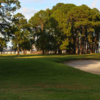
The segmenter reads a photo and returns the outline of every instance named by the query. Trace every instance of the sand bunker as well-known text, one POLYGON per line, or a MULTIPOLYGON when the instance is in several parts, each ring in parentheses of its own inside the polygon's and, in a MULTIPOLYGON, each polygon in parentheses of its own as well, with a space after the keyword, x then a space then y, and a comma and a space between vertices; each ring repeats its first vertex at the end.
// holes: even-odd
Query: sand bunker
POLYGON ((74 67, 81 70, 92 73, 96 74, 100 74, 100 61, 98 60, 72 60, 74 61, 70 61, 63 63, 69 66, 74 67))

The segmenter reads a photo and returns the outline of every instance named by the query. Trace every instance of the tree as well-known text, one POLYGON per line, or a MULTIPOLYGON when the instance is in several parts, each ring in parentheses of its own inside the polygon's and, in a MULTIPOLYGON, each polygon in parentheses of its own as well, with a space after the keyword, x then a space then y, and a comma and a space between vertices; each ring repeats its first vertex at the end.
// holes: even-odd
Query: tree
POLYGON ((3 48, 6 47, 7 47, 6 42, 3 38, 0 38, 0 50, 2 55, 3 48))
POLYGON ((13 12, 14 12, 21 7, 20 4, 19 0, 0 0, 0 33, 2 34, 3 38, 4 39, 0 39, 1 45, 1 52, 4 46, 5 48, 6 44, 5 45, 6 42, 4 41, 9 41, 9 38, 12 34, 11 28, 11 24, 10 23, 12 22, 12 18, 13 12))
POLYGON ((49 19, 50 15, 50 10, 48 9, 45 11, 41 10, 34 15, 29 21, 29 23, 31 23, 32 28, 34 32, 34 35, 38 37, 37 38, 36 42, 37 40, 36 44, 37 48, 42 50, 43 55, 44 54, 44 50, 47 48, 44 48, 48 46, 46 46, 47 40, 45 37, 49 36, 47 34, 46 25, 48 24, 46 24, 49 19))
POLYGON ((99 34, 100 30, 100 13, 96 8, 92 9, 85 5, 77 6, 73 4, 68 4, 58 3, 58 4, 51 9, 52 10, 47 9, 46 11, 41 10, 34 15, 29 21, 30 25, 31 23, 31 28, 35 37, 36 41, 36 44, 37 48, 41 49, 43 54, 45 50, 54 50, 56 54, 57 49, 58 51, 58 53, 61 54, 61 50, 65 50, 69 53, 81 54, 82 53, 92 53, 96 51, 98 47, 99 34), (36 38, 37 36, 37 40, 36 38))
POLYGON ((19 56, 19 49, 22 49, 24 52, 25 55, 25 50, 29 50, 30 46, 30 41, 29 37, 31 29, 30 30, 30 25, 28 24, 26 19, 25 18, 21 13, 18 13, 12 17, 17 20, 14 20, 13 24, 12 22, 13 26, 12 29, 14 30, 14 34, 12 35, 14 35, 12 40, 13 44, 17 47, 14 48, 17 48, 17 53, 19 56))
POLYGON ((10 28, 10 24, 12 20, 12 16, 11 18, 13 12, 20 8, 20 2, 17 0, 0 0, 0 28, 1 26, 0 30, 1 34, 6 35, 7 35, 9 36, 10 35, 8 34, 12 32, 9 32, 11 30, 9 28, 10 28), (9 30, 9 31, 4 31, 6 30, 4 29, 9 29, 9 30))
POLYGON ((63 3, 58 3, 54 6, 53 7, 51 10, 52 13, 63 6, 65 4, 63 3))
POLYGON ((74 7, 76 6, 73 4, 63 4, 62 6, 58 7, 58 9, 53 12, 51 16, 52 17, 58 22, 58 24, 56 28, 57 32, 56 30, 57 34, 56 32, 57 38, 56 39, 58 50, 59 55, 61 52, 60 48, 61 49, 63 50, 64 48, 64 50, 67 49, 67 46, 69 42, 70 41, 68 37, 71 35, 69 31, 68 32, 68 27, 67 18, 66 17, 68 12, 74 7))
POLYGON ((94 11, 87 6, 85 5, 81 5, 83 6, 79 6, 75 7, 69 12, 68 13, 66 17, 67 17, 67 19, 71 25, 71 26, 68 27, 71 29, 72 29, 72 35, 76 34, 74 35, 78 38, 75 39, 74 37, 74 43, 77 43, 74 45, 74 49, 75 47, 77 52, 77 47, 78 49, 79 54, 80 54, 86 51, 88 54, 88 49, 90 49, 90 53, 93 48, 93 41, 94 43, 93 34, 94 30, 95 32, 94 27, 98 25, 99 25, 100 22, 96 20, 98 19, 96 18, 100 18, 99 17, 98 13, 94 13, 96 12, 94 11), (72 26, 73 24, 73 28, 72 26))

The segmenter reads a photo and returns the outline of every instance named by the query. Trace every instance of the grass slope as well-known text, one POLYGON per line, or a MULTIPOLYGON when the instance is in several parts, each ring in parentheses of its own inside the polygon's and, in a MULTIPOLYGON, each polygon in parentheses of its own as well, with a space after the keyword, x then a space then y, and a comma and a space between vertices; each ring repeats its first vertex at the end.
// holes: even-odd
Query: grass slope
POLYGON ((0 58, 0 100, 90 100, 99 100, 100 98, 100 75, 97 75, 81 71, 77 69, 73 68, 69 66, 64 65, 62 62, 72 59, 100 59, 100 54, 93 54, 89 55, 80 55, 82 56, 76 55, 44 55, 46 56, 38 55, 29 55, 25 56, 21 55, 18 59, 18 57, 14 55, 13 56, 9 55, 1 55, 0 58))

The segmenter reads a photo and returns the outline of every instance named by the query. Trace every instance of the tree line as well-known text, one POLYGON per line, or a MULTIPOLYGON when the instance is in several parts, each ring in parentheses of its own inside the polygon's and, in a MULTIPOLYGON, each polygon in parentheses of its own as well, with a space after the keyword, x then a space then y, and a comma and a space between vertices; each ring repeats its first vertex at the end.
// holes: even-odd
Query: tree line
POLYGON ((70 4, 58 3, 51 9, 41 10, 36 13, 27 21, 28 20, 24 18, 26 17, 20 13, 18 13, 12 17, 12 23, 11 21, 10 26, 7 30, 6 28, 6 33, 9 33, 10 30, 10 35, 7 35, 12 37, 13 49, 15 49, 18 51, 18 55, 20 50, 23 50, 25 55, 25 50, 29 50, 31 49, 33 44, 35 44, 38 51, 41 50, 42 50, 42 54, 48 53, 50 51, 54 51, 55 54, 61 54, 63 49, 64 50, 65 50, 67 54, 77 54, 94 53, 98 51, 99 46, 100 20, 100 13, 98 9, 94 8, 92 9, 85 5, 77 6, 73 4, 70 4))

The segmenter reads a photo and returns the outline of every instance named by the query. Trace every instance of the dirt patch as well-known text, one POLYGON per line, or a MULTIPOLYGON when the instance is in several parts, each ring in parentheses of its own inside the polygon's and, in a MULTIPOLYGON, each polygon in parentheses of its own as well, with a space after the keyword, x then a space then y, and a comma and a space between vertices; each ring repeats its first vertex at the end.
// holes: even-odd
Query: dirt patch
POLYGON ((72 60, 74 61, 70 61, 63 63, 67 65, 81 70, 95 74, 100 74, 100 61, 98 60, 72 60))

